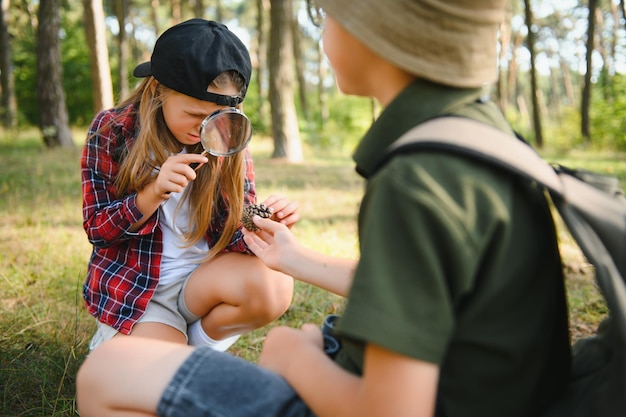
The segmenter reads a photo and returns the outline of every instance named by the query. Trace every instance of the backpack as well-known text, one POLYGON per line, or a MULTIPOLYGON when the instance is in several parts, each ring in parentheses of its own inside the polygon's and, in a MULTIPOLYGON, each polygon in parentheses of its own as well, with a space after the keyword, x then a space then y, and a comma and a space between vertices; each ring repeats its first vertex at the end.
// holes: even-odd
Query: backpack
POLYGON ((548 164, 527 144, 518 138, 483 123, 463 117, 443 116, 425 122, 408 131, 390 146, 383 163, 396 154, 419 151, 439 151, 450 152, 474 158, 543 186, 571 234, 590 263, 594 266, 596 282, 610 312, 592 336, 579 340, 572 345, 572 365, 570 379, 564 396, 556 400, 540 417, 626 417, 626 282, 626 200, 616 178, 548 164))

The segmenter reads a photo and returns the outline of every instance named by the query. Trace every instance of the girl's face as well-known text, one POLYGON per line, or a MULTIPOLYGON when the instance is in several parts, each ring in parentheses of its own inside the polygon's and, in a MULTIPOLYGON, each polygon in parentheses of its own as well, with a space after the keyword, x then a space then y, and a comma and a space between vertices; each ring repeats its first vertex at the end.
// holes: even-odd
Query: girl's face
MULTIPOLYGON (((228 106, 221 106, 214 103, 198 99, 173 91, 163 100, 162 109, 165 122, 173 136, 182 144, 187 145, 193 145, 200 142, 200 138, 199 134, 200 126, 205 117, 228 106)), ((237 95, 240 93, 233 87, 216 90, 211 89, 210 92, 226 95, 237 95)))

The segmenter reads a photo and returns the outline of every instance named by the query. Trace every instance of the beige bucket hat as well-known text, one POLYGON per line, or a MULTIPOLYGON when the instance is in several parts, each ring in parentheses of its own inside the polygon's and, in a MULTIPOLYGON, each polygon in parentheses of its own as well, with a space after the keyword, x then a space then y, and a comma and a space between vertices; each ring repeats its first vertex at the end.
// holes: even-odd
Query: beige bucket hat
POLYGON ((504 16, 505 0, 316 0, 317 4, 330 16, 375 53, 416 76, 455 87, 479 87, 495 81, 497 72, 497 33, 504 16))

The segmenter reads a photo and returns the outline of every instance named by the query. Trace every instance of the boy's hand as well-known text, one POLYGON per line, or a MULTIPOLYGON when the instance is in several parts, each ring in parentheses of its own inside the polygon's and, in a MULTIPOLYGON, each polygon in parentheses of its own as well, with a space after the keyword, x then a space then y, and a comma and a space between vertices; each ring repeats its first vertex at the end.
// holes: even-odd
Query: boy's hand
POLYGON ((296 255, 300 247, 295 237, 286 225, 277 222, 270 219, 261 218, 260 216, 254 216, 253 220, 256 226, 261 229, 255 232, 243 228, 244 239, 249 249, 270 268, 275 270, 282 271, 286 263, 296 255))
POLYGON ((319 327, 313 324, 304 324, 301 330, 283 326, 275 327, 269 331, 265 340, 259 360, 259 365, 285 376, 290 364, 306 360, 309 354, 321 353, 323 356, 323 338, 319 327))

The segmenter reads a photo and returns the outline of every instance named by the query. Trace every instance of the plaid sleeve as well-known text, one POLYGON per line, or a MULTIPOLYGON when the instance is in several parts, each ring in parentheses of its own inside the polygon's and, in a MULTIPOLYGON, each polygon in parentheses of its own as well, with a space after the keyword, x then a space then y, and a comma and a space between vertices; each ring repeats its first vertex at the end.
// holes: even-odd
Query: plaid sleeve
POLYGON ((133 137, 134 131, 124 124, 117 113, 111 109, 100 113, 95 117, 89 130, 87 140, 84 147, 81 160, 82 193, 83 199, 83 226, 90 242, 97 247, 107 247, 121 240, 140 234, 152 233, 156 225, 156 220, 149 221, 138 231, 133 233, 127 232, 133 224, 142 218, 142 214, 135 204, 136 194, 131 194, 122 198, 118 198, 114 185, 114 181, 119 169, 119 164, 116 155, 119 151, 120 146, 125 144, 127 139, 133 137))

